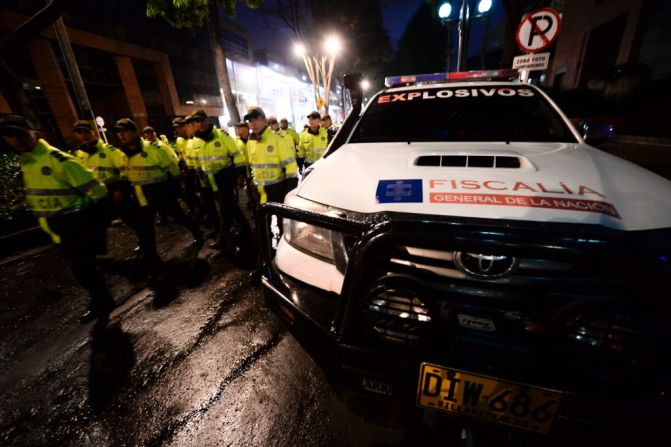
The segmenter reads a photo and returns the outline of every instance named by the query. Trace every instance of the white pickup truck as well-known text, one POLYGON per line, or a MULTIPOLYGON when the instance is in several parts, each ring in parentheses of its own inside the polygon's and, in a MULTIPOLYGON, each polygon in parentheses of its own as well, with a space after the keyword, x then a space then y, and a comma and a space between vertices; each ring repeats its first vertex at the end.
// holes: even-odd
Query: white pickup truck
POLYGON ((498 71, 387 78, 389 87, 372 97, 362 112, 355 107, 325 155, 281 205, 267 205, 263 214, 282 216, 284 231, 274 251, 269 233, 264 235, 264 293, 271 307, 333 380, 335 388, 367 417, 434 412, 541 434, 556 434, 575 424, 613 425, 615 421, 650 420, 649 405, 664 405, 671 389, 669 334, 671 330, 671 181, 590 146, 542 89, 498 77, 509 74, 498 71))

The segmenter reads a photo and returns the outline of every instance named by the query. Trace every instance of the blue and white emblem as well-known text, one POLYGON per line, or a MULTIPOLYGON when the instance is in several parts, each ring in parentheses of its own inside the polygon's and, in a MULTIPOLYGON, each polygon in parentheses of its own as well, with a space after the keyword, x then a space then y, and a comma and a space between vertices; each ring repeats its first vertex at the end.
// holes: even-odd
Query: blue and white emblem
POLYGON ((380 180, 377 187, 376 194, 376 201, 379 203, 421 203, 423 199, 422 179, 403 179, 401 180, 380 180))

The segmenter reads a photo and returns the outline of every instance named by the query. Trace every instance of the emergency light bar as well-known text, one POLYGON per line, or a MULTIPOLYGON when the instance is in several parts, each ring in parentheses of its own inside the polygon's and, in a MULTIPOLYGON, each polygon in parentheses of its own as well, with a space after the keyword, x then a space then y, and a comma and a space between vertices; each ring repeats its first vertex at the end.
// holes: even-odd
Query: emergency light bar
POLYGON ((518 70, 510 69, 498 69, 496 70, 472 71, 444 73, 422 74, 411 75, 393 76, 385 77, 385 86, 390 87, 409 84, 426 83, 432 83, 459 80, 491 80, 496 78, 501 79, 505 79, 514 78, 519 76, 518 70))

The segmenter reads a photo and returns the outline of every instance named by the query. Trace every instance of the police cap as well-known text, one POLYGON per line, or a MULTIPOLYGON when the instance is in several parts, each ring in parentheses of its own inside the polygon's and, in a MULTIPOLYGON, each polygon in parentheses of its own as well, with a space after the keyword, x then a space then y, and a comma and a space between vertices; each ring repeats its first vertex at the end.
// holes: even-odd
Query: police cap
POLYGON ((188 122, 199 121, 203 121, 207 120, 208 116, 204 110, 200 109, 198 109, 193 112, 188 118, 188 122))
POLYGON ((248 123, 244 121, 240 121, 240 122, 234 124, 235 127, 244 127, 248 128, 249 127, 248 123))
POLYGON ((272 116, 268 116, 267 119, 268 124, 278 124, 277 118, 276 117, 271 115, 272 116))
POLYGON ((252 119, 263 118, 265 118, 265 114, 263 110, 259 107, 252 107, 248 109, 247 114, 243 117, 244 121, 248 121, 252 119))
POLYGON ((17 115, 8 114, 0 117, 0 135, 6 135, 17 132, 26 133, 31 130, 36 130, 35 126, 31 122, 25 118, 17 115))
POLYGON ((142 133, 149 133, 147 132, 155 133, 155 129, 151 126, 147 126, 143 128, 142 133))
POLYGON ((139 129, 137 125, 134 121, 129 118, 123 118, 119 120, 118 120, 114 126, 113 127, 114 129, 121 130, 127 130, 138 131, 139 129))
POLYGON ((94 130, 89 121, 85 120, 79 120, 74 123, 73 127, 73 131, 76 132, 86 132, 94 130))
POLYGON ((182 117, 177 117, 172 120, 172 126, 173 128, 177 128, 182 126, 186 124, 186 119, 182 117))
POLYGON ((312 111, 311 113, 307 115, 307 118, 317 119, 321 119, 321 115, 316 111, 312 111))
POLYGON ((331 118, 329 114, 325 114, 325 115, 321 117, 322 122, 323 121, 328 119, 330 120, 331 118))

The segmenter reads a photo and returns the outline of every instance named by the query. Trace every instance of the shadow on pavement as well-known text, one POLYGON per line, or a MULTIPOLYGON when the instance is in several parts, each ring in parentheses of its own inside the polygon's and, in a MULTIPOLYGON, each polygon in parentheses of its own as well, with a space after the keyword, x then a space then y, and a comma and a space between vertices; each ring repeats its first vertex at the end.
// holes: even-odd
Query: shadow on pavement
POLYGON ((126 333, 117 325, 105 328, 103 322, 95 326, 92 333, 92 345, 89 374, 89 403, 95 414, 99 413, 105 409, 125 382, 136 360, 133 344, 130 335, 126 333))
POLYGON ((206 280, 208 276, 210 268, 209 264, 206 260, 199 258, 184 260, 170 260, 161 265, 160 272, 150 281, 149 286, 154 292, 153 304, 155 308, 160 308, 165 306, 178 297, 180 289, 185 288, 193 288, 202 285, 206 280))

